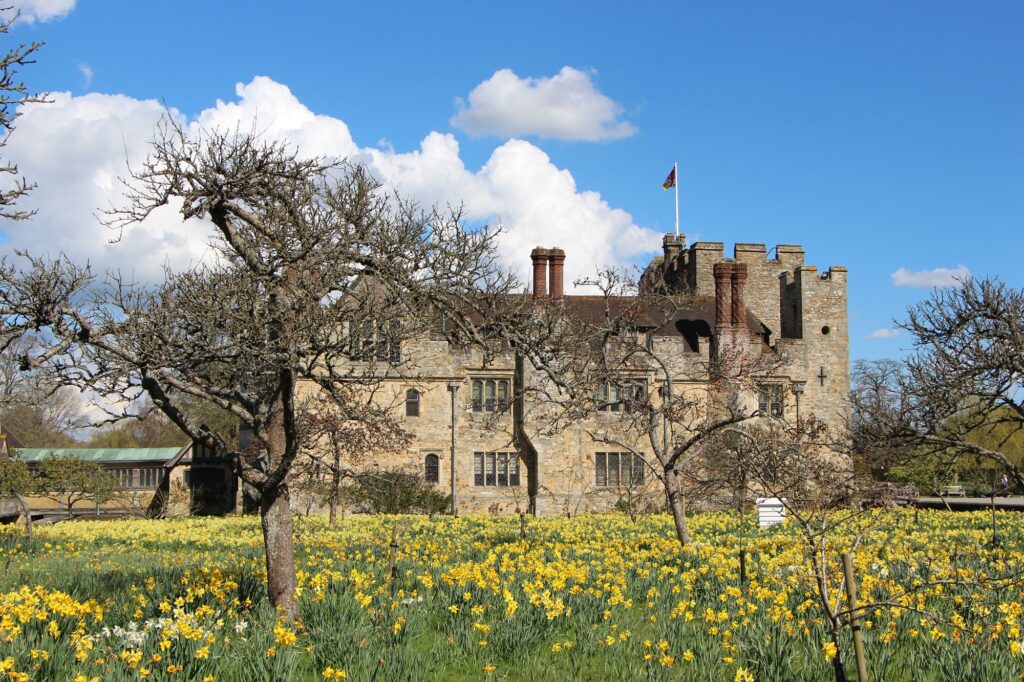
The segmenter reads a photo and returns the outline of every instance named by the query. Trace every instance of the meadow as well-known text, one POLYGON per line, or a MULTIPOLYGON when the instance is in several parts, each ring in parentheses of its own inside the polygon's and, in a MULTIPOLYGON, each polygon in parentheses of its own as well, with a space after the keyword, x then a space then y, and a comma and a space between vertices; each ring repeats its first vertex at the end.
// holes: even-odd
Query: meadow
MULTIPOLYGON (((15 526, 0 529, 0 674, 11 680, 439 680, 831 680, 831 649, 815 597, 815 583, 797 531, 791 524, 762 532, 736 514, 713 513, 692 518, 694 542, 681 551, 667 516, 631 518, 616 514, 527 520, 524 538, 519 518, 348 517, 332 528, 321 517, 297 518, 301 619, 293 624, 279 620, 264 599, 262 541, 257 518, 195 518, 61 523, 38 529, 31 543, 15 526), (741 580, 739 554, 744 551, 746 580, 741 580)), ((867 617, 864 634, 869 665, 874 680, 1024 680, 1021 625, 1024 589, 1019 582, 986 583, 1024 567, 1024 525, 1020 516, 999 513, 1000 543, 990 545, 989 514, 902 510, 873 512, 846 524, 831 537, 829 582, 840 590, 839 552, 853 549, 862 602, 887 603, 867 617)), ((850 643, 842 650, 852 680, 856 678, 850 643)))

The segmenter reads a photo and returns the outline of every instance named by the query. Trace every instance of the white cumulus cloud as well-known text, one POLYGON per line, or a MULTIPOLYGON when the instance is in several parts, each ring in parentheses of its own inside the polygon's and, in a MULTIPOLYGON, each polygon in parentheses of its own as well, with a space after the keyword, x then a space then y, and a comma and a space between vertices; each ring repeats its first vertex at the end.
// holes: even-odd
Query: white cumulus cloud
POLYGON ((142 280, 156 280, 165 262, 179 267, 202 258, 206 251, 207 229, 196 220, 183 225, 174 205, 163 206, 143 223, 118 234, 101 225, 96 212, 120 203, 123 190, 118 178, 128 175, 128 164, 137 167, 147 154, 157 121, 165 112, 164 106, 155 100, 139 100, 124 96, 93 93, 81 96, 51 92, 52 103, 22 106, 17 126, 4 151, 6 157, 18 163, 20 173, 39 186, 17 206, 39 211, 31 220, 5 223, 2 227, 10 241, 6 247, 24 249, 36 254, 64 252, 79 261, 89 261, 98 272, 116 266, 142 280))
POLYGON ((906 268, 900 268, 891 275, 892 283, 896 286, 904 286, 916 288, 939 288, 960 286, 961 281, 971 276, 970 270, 965 265, 959 265, 954 268, 936 268, 931 270, 911 271, 906 268))
POLYGON ((44 22, 64 17, 74 9, 77 0, 11 0, 3 3, 3 7, 11 7, 9 17, 15 12, 19 13, 18 20, 28 23, 33 23, 37 21, 44 22))
POLYGON ((474 136, 493 136, 512 137, 532 135, 569 140, 593 141, 623 138, 635 134, 637 128, 620 118, 624 107, 597 90, 589 73, 565 65, 555 77, 521 78, 510 69, 499 70, 471 91, 466 102, 460 98, 456 100, 459 110, 451 119, 452 125, 474 136))
POLYGON ((874 340, 895 338, 900 336, 900 330, 892 328, 883 328, 874 331, 864 336, 864 339, 874 340))
POLYGON ((218 100, 214 106, 203 111, 192 124, 193 129, 200 127, 208 129, 234 129, 238 127, 247 130, 255 126, 256 131, 268 137, 285 141, 297 148, 299 153, 306 156, 319 155, 346 158, 355 154, 358 150, 345 123, 339 119, 315 114, 297 99, 288 87, 264 76, 257 76, 248 84, 238 83, 235 87, 237 101, 229 102, 218 100))
MULTIPOLYGON (((236 85, 234 100, 217 101, 186 124, 193 130, 219 128, 253 129, 297 146, 302 154, 319 154, 363 162, 387 185, 425 205, 463 205, 468 220, 502 225, 499 251, 506 264, 528 282, 529 252, 534 246, 561 247, 566 251, 566 284, 601 265, 620 266, 659 247, 660 235, 635 223, 627 211, 610 206, 598 192, 579 189, 570 171, 557 167, 541 149, 523 140, 510 140, 495 149, 482 169, 466 168, 455 136, 438 132, 427 133, 416 150, 403 151, 356 144, 344 120, 312 112, 287 87, 268 78, 258 76, 248 83, 236 85)), ((119 243, 109 243, 113 235, 94 217, 97 210, 120 202, 123 190, 117 179, 145 157, 157 121, 164 112, 162 103, 119 95, 54 93, 52 104, 23 106, 21 119, 4 152, 38 188, 18 206, 39 211, 33 220, 2 225, 9 240, 5 249, 21 248, 36 253, 63 251, 79 261, 87 259, 98 269, 113 267, 134 271, 138 279, 157 280, 164 262, 179 269, 208 255, 209 225, 196 220, 183 225, 175 206, 165 206, 143 224, 126 229, 119 243)), ((170 115, 184 121, 173 109, 170 115)))
POLYGON ((623 265, 633 258, 660 248, 660 234, 636 225, 628 213, 610 206, 597 192, 579 190, 570 172, 556 167, 541 149, 523 140, 511 140, 498 147, 478 173, 467 170, 459 156, 458 143, 453 136, 434 132, 426 138, 418 151, 404 154, 377 150, 367 150, 374 168, 383 179, 403 193, 429 204, 462 203, 469 219, 499 223, 503 230, 499 240, 499 251, 505 262, 526 281, 530 267, 529 253, 534 246, 561 247, 567 252, 565 281, 568 288, 574 279, 593 274, 598 265, 623 265))

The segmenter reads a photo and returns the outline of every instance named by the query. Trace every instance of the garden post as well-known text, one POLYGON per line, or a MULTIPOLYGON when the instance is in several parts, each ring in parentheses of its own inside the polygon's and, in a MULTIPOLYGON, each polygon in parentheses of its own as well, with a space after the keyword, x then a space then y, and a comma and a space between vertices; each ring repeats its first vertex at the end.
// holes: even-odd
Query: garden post
POLYGON ((856 612, 858 607, 857 596, 857 588, 853 572, 852 558, 850 552, 844 552, 842 556, 844 580, 849 606, 850 622, 852 631, 857 668, 858 682, 869 682, 868 674, 860 623, 860 617, 856 612))
MULTIPOLYGON (((389 547, 389 576, 392 583, 398 579, 396 563, 398 546, 397 535, 397 529, 393 528, 391 540, 389 547)), ((394 588, 394 584, 392 584, 392 589, 394 588)))

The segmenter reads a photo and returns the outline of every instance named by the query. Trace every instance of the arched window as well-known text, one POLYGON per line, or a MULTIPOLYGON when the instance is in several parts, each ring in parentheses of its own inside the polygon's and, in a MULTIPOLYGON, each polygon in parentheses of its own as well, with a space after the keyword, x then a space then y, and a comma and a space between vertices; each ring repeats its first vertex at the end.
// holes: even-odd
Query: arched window
POLYGON ((420 393, 415 389, 409 389, 406 394, 405 407, 405 414, 409 417, 416 417, 420 416, 420 393))
POLYGON ((424 478, 427 483, 439 483, 439 456, 432 453, 427 455, 426 456, 424 462, 424 478))

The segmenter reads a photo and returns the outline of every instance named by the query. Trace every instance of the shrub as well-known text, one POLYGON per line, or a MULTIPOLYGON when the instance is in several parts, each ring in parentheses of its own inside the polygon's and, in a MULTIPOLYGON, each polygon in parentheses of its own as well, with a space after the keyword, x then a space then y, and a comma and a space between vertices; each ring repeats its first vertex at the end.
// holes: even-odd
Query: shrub
POLYGON ((450 497, 441 493, 414 474, 400 471, 380 471, 361 474, 356 479, 350 491, 350 499, 355 510, 360 512, 394 514, 421 513, 428 514, 445 512, 450 506, 450 497))

